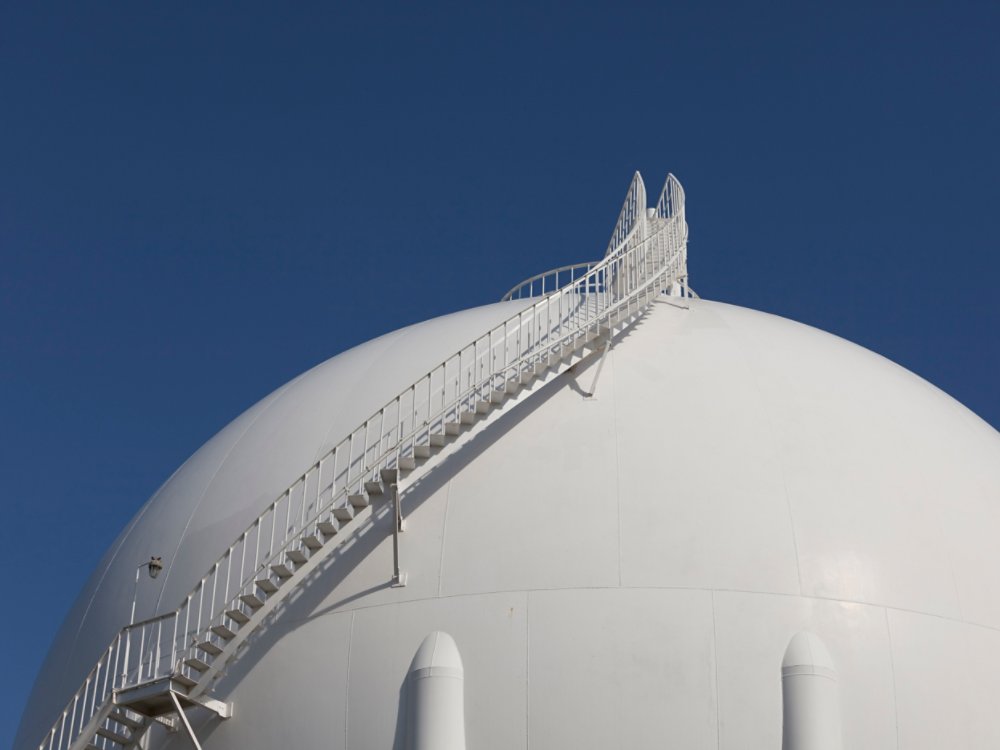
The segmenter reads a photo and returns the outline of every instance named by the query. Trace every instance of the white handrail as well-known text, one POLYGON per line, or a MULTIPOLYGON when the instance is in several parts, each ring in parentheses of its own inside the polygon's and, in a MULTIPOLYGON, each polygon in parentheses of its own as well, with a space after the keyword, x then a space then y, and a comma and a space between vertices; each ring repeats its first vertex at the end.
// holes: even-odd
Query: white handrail
POLYGON ((500 300, 507 301, 542 296, 559 289, 576 280, 597 266, 600 261, 589 262, 564 266, 541 273, 531 277, 514 286, 500 300))
MULTIPOLYGON (((686 276, 686 226, 683 190, 675 177, 669 174, 653 217, 645 216, 645 188, 636 172, 612 237, 613 244, 602 261, 563 267, 529 279, 511 290, 539 300, 458 350, 408 387, 347 435, 266 508, 220 556, 176 610, 122 628, 39 746, 40 750, 71 750, 107 716, 114 692, 174 675, 212 628, 227 623, 227 613, 242 608, 242 597, 253 594, 259 577, 297 548, 354 495, 365 493, 367 483, 379 481, 382 470, 399 470, 402 460, 416 459, 418 446, 430 445, 432 435, 441 435, 510 382, 567 347, 576 348, 639 312, 658 294, 686 276), (552 289, 534 282, 552 278, 552 289)), ((207 688, 206 679, 189 689, 192 696, 207 688)))
MULTIPOLYGON (((645 186, 639 171, 634 174, 606 251, 605 257, 609 256, 615 251, 624 245, 628 237, 634 233, 646 209, 646 197, 645 186)), ((668 176, 668 183, 672 176, 668 176)))

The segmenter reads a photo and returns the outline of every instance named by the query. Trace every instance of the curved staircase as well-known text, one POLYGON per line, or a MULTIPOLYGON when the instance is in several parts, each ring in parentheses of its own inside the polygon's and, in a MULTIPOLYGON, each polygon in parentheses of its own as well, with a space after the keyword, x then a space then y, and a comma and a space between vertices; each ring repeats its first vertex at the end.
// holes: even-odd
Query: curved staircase
POLYGON ((378 410, 308 469, 234 540, 175 610, 122 628, 39 744, 39 750, 124 750, 137 746, 154 722, 177 728, 181 723, 197 746, 184 710, 197 705, 226 718, 232 707, 211 697, 212 683, 235 651, 320 562, 371 518, 373 497, 389 493, 397 502, 401 479, 407 472, 440 459, 441 449, 492 410, 503 410, 508 399, 527 385, 556 377, 638 318, 660 293, 688 295, 686 263, 687 229, 682 185, 670 174, 654 209, 647 208, 644 183, 635 173, 604 258, 598 261, 559 268, 523 281, 504 296, 503 300, 533 298, 537 301, 451 355, 378 410))

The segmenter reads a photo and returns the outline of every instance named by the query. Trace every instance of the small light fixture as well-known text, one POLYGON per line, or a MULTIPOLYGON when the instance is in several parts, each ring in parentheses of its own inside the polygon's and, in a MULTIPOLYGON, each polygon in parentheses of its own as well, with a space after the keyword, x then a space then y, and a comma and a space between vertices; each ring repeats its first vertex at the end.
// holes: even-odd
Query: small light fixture
POLYGON ((160 557, 153 556, 147 564, 149 575, 151 579, 156 579, 163 568, 162 558, 160 557))

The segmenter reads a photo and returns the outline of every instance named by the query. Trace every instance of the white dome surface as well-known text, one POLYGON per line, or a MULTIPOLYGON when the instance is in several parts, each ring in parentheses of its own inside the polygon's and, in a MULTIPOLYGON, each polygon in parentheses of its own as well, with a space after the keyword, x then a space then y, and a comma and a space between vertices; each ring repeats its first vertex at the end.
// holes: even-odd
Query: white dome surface
MULTIPOLYGON (((1000 724, 993 719, 1000 678, 1000 435, 954 400, 908 371, 841 339, 774 316, 709 301, 663 298, 613 345, 598 379, 595 398, 585 398, 596 372, 596 356, 518 403, 484 419, 439 463, 403 491, 407 526, 400 545, 408 586, 391 589, 391 519, 382 511, 369 529, 335 555, 235 658, 213 692, 236 707, 233 720, 201 719, 199 731, 204 747, 400 747, 405 725, 403 687, 415 653, 427 634, 440 629, 453 637, 463 665, 468 748, 779 747, 781 742, 781 665, 791 638, 803 630, 817 634, 837 669, 845 748, 1000 747, 1000 724)), ((221 552, 270 501, 346 432, 421 373, 512 311, 498 304, 441 318, 374 340, 316 367, 251 408, 200 449, 141 510, 94 574, 56 640, 23 719, 16 748, 32 748, 127 616, 136 562, 162 554, 166 568, 160 580, 141 584, 138 618, 175 607, 221 552)), ((183 747, 188 739, 175 734, 168 746, 183 747)))

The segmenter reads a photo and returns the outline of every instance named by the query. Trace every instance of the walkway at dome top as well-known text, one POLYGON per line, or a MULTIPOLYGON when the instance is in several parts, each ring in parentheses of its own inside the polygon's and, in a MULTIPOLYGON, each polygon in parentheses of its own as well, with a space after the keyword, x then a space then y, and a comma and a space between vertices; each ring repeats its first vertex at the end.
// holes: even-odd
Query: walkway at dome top
POLYGON ((50 749, 82 747, 93 740, 106 749, 127 746, 116 738, 138 739, 157 713, 174 710, 166 701, 150 702, 146 686, 162 681, 174 704, 178 696, 189 705, 197 702, 225 714, 224 709, 202 696, 234 650, 310 569, 346 536, 347 526, 367 518, 368 494, 396 493, 401 471, 415 469, 418 460, 430 459, 443 442, 531 380, 556 376, 584 355, 584 347, 602 345, 614 330, 628 326, 660 292, 686 282, 686 230, 682 188, 670 175, 654 210, 646 211, 644 186, 637 172, 631 184, 605 257, 582 274, 535 299, 529 282, 526 306, 433 368, 344 437, 264 510, 213 564, 177 609, 121 629, 39 747, 50 749), (123 694, 143 687, 143 697, 128 703, 123 694))

